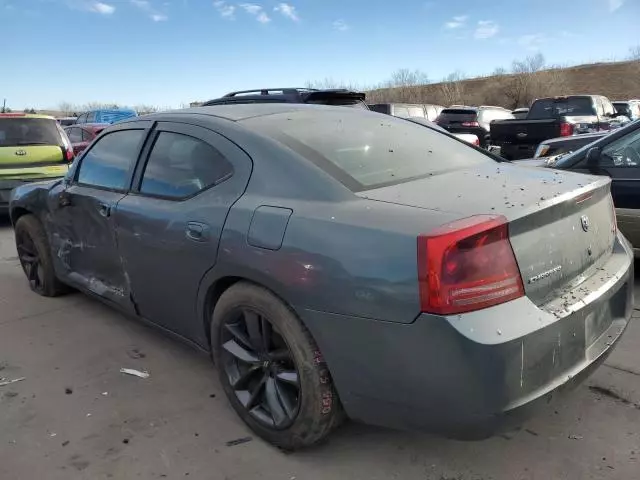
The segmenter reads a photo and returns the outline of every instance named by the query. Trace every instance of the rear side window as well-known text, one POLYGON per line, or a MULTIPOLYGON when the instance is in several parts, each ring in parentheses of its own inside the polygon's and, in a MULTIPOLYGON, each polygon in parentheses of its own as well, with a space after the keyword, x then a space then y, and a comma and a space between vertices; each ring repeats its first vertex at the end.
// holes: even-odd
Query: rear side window
POLYGON ((129 172, 136 160, 144 134, 144 130, 120 130, 104 136, 82 157, 77 180, 81 184, 116 190, 126 190, 128 186, 129 172))
POLYGON ((155 142, 151 152, 143 175, 140 192, 150 195, 178 199, 189 197, 229 177, 233 170, 231 165, 216 148, 198 139, 186 135, 168 132, 160 132, 155 142))
POLYGON ((359 191, 407 181, 444 171, 482 163, 495 162, 491 158, 446 135, 413 122, 391 117, 382 118, 372 114, 359 114, 346 108, 343 112, 330 111, 316 112, 297 111, 244 120, 249 124, 277 139, 324 170, 353 191, 359 191))
POLYGON ((30 146, 37 145, 61 145, 62 142, 55 119, 35 118, 7 117, 9 118, 0 118, 0 147, 30 146))
POLYGON ((554 118, 560 116, 587 116, 596 114, 594 103, 590 97, 568 97, 570 98, 548 99, 544 99, 536 100, 533 104, 528 115, 528 119, 535 119, 554 118))
POLYGON ((623 115, 630 116, 631 112, 630 105, 626 103, 615 103, 613 104, 617 112, 623 115))

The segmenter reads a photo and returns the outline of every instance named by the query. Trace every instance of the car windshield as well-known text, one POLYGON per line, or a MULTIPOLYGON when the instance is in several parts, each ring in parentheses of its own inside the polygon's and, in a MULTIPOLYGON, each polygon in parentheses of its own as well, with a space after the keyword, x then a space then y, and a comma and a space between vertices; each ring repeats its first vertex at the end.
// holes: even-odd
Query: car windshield
POLYGON ((400 183, 454 169, 484 163, 495 162, 492 158, 448 136, 413 122, 393 117, 381 117, 376 114, 363 114, 350 111, 308 110, 252 118, 245 121, 277 139, 324 170, 352 190, 357 191, 381 187, 386 185, 400 183))
POLYGON ((560 116, 582 116, 595 115, 595 109, 592 101, 590 97, 570 97, 566 98, 552 99, 554 98, 536 100, 533 104, 528 114, 528 119, 539 119, 552 118, 560 116))
POLYGON ((36 145, 60 145, 61 141, 55 120, 44 118, 13 117, 11 118, 0 118, 0 147, 10 147, 36 145))

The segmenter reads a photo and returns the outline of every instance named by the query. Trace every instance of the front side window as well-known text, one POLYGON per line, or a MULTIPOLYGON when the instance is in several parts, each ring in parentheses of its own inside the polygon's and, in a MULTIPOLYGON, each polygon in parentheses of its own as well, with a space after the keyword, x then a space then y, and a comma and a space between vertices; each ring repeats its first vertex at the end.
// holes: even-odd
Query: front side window
POLYGON ((605 167, 636 167, 640 166, 640 129, 636 129, 634 132, 629 134, 614 141, 602 149, 600 160, 600 166, 605 167))
POLYGON ((82 158, 77 179, 78 183, 93 186, 117 190, 127 190, 131 166, 135 163, 144 134, 144 130, 120 130, 102 137, 82 158))
POLYGON ((193 137, 181 134, 161 131, 158 136, 151 151, 142 179, 140 192, 145 194, 175 199, 179 199, 189 197, 229 177, 232 173, 232 166, 219 151, 207 143, 193 137))

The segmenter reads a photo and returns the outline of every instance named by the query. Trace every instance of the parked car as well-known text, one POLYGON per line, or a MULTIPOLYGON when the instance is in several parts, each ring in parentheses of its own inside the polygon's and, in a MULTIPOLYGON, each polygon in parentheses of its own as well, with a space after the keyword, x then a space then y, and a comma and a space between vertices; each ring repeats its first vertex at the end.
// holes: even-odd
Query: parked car
POLYGON ((67 172, 69 163, 73 160, 74 156, 70 143, 65 133, 53 117, 42 115, 18 113, 0 113, 0 213, 5 214, 8 208, 10 194, 13 188, 30 182, 46 179, 63 177, 67 172))
POLYGON ((220 98, 207 101, 203 103, 203 106, 256 103, 294 103, 317 104, 354 107, 359 108, 368 109, 365 101, 366 95, 361 92, 356 92, 345 89, 326 89, 322 90, 305 88, 264 88, 262 89, 248 90, 231 92, 220 98))
POLYGON ((500 147, 501 155, 509 160, 529 158, 533 156, 538 145, 545 140, 562 136, 564 137, 579 134, 610 130, 616 114, 614 107, 606 97, 595 95, 577 95, 571 96, 542 98, 534 101, 531 107, 526 119, 518 119, 495 122, 491 130, 491 143, 500 147))
POLYGON ((552 167, 559 169, 606 176, 611 178, 611 192, 616 211, 618 227, 631 243, 637 256, 640 251, 640 191, 638 187, 640 180, 640 122, 636 121, 602 138, 558 159, 552 167))
POLYGON ((80 124, 64 128, 65 131, 72 145, 73 151, 77 155, 83 151, 104 129, 110 125, 105 123, 101 124, 97 123, 98 124, 80 124))
POLYGON ((43 296, 61 295, 69 285, 93 295, 133 317, 142 317, 212 353, 224 391, 236 412, 257 435, 282 448, 293 449, 318 442, 339 424, 344 415, 365 423, 438 432, 458 437, 482 437, 508 427, 586 376, 605 359, 626 328, 633 309, 633 260, 628 242, 616 232, 608 179, 496 162, 490 154, 413 122, 360 109, 289 104, 249 104, 202 107, 135 118, 109 127, 76 159, 66 179, 18 187, 10 205, 18 254, 31 288, 43 296))
POLYGON ((523 119, 527 117, 529 110, 529 108, 518 108, 514 110, 513 109, 512 114, 515 119, 523 119))
POLYGON ((434 122, 444 107, 432 104, 418 104, 396 103, 380 103, 376 104, 368 104, 370 110, 398 117, 409 118, 423 118, 432 122, 434 122))
POLYGON ((572 152, 605 136, 609 132, 599 132, 597 133, 584 134, 566 137, 560 137, 547 140, 540 143, 535 151, 534 158, 545 157, 555 157, 572 152))
POLYGON ((94 123, 104 123, 111 124, 130 118, 138 116, 137 111, 130 109, 100 109, 87 112, 78 117, 76 122, 77 124, 94 123))
POLYGON ((56 118, 56 120, 60 125, 64 127, 70 125, 75 124, 77 120, 77 117, 58 117, 60 118, 56 118))
POLYGON ((444 109, 436 119, 437 123, 451 133, 465 133, 477 135, 481 148, 486 148, 489 146, 490 132, 493 127, 493 122, 497 120, 509 119, 513 119, 512 113, 508 110, 501 107, 487 106, 473 107, 457 106, 444 109))
POLYGON ((630 119, 630 121, 634 121, 640 119, 640 100, 629 100, 627 101, 614 101, 612 102, 616 112, 630 119))

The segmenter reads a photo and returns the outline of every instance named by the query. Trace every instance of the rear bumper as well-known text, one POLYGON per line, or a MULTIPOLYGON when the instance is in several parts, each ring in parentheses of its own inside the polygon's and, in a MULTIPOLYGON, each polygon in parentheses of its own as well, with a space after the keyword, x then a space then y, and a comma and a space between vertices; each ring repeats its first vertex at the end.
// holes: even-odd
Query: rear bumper
POLYGON ((525 297, 492 308, 454 317, 444 317, 422 314, 410 325, 376 321, 306 310, 302 312, 303 319, 314 336, 326 360, 346 412, 352 419, 375 425, 432 432, 458 438, 482 438, 519 424, 540 406, 545 405, 563 391, 575 386, 603 362, 625 330, 633 310, 633 265, 631 248, 621 236, 615 250, 610 279, 603 281, 598 274, 575 289, 589 291, 573 304, 564 303, 563 312, 554 311, 555 305, 538 307, 525 297))
POLYGON ((501 155, 505 158, 511 160, 517 160, 524 159, 533 158, 537 149, 537 145, 527 145, 507 144, 503 144, 497 143, 501 149, 501 155))

